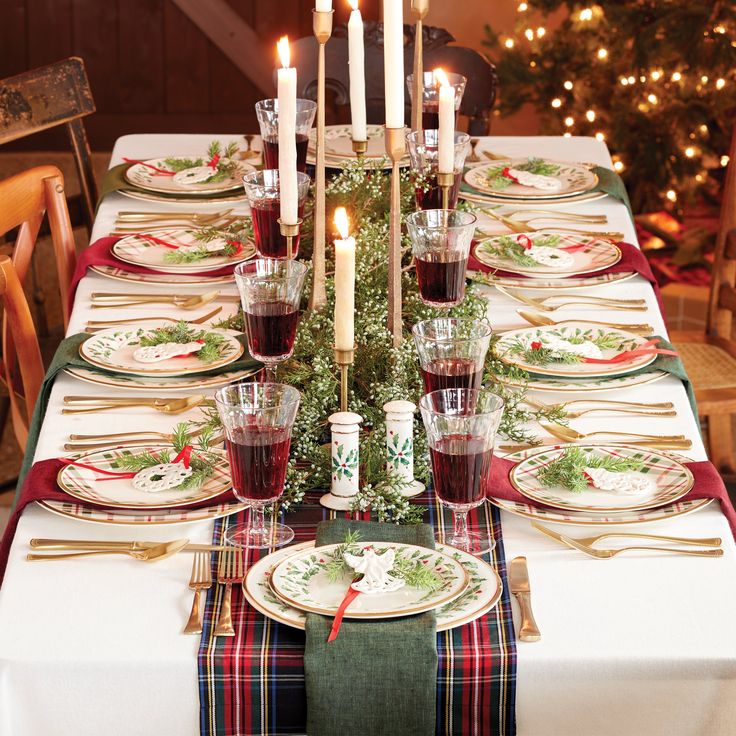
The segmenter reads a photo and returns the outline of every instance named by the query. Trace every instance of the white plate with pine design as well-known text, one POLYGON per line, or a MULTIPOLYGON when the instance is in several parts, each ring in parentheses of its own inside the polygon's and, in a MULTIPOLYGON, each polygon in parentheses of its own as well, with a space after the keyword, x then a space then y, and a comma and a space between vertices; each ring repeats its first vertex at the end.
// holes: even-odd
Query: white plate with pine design
MULTIPOLYGON (((458 598, 468 586, 469 575, 460 562, 444 552, 414 545, 382 542, 356 542, 355 550, 364 550, 370 546, 377 555, 393 549, 398 560, 407 565, 414 564, 424 571, 432 571, 435 580, 436 588, 414 587, 407 584, 395 591, 373 595, 365 594, 358 595, 345 611, 344 616, 351 619, 377 619, 408 616, 434 609, 458 598)), ((281 600, 295 608, 328 616, 334 616, 347 592, 355 574, 346 569, 334 578, 329 575, 329 565, 334 562, 334 552, 341 545, 333 544, 317 548, 304 550, 288 557, 276 566, 271 577, 272 590, 281 600)))
POLYGON ((171 157, 149 159, 144 162, 132 164, 125 172, 125 179, 131 184, 141 189, 157 193, 196 196, 219 193, 241 188, 243 176, 255 169, 248 163, 222 158, 219 162, 220 166, 224 165, 228 167, 227 171, 212 168, 212 177, 196 183, 181 183, 176 174, 183 169, 208 169, 206 157, 193 157, 173 156, 171 157), (166 174, 161 172, 171 172, 166 174))
MULTIPOLYGON (((188 505, 214 498, 232 487, 228 460, 224 450, 213 448, 207 451, 218 459, 212 466, 212 475, 202 483, 156 492, 147 492, 135 488, 131 479, 106 476, 91 469, 72 465, 65 465, 58 474, 57 483, 62 490, 79 501, 112 508, 131 509, 162 509, 188 505)), ((166 452, 171 460, 176 454, 170 444, 156 443, 142 443, 140 445, 122 449, 96 450, 73 457, 76 462, 113 472, 127 472, 121 461, 125 457, 150 454, 160 457, 166 452)), ((193 456, 199 451, 195 447, 193 456)), ((165 457, 161 462, 168 462, 165 457)))
POLYGON ((573 380, 566 380, 562 378, 551 378, 531 376, 528 381, 516 381, 511 378, 499 375, 496 379, 504 385, 538 391, 587 394, 591 392, 619 391, 631 387, 645 385, 661 380, 669 374, 664 371, 655 369, 640 374, 573 380))
POLYGON ((692 489, 694 482, 692 472, 678 460, 659 451, 625 446, 580 445, 572 447, 557 447, 536 452, 514 466, 510 474, 510 481, 516 490, 533 502, 568 511, 598 513, 628 512, 656 508, 677 502, 692 489), (642 474, 651 482, 651 487, 632 492, 602 490, 592 486, 579 493, 559 485, 544 485, 539 478, 553 462, 559 460, 568 450, 585 453, 594 458, 632 461, 640 466, 636 472, 642 474))
MULTIPOLYGON (((501 580, 492 566, 478 557, 449 546, 437 543, 437 549, 453 557, 467 570, 469 577, 468 587, 459 597, 436 610, 437 632, 445 631, 468 623, 484 615, 496 605, 502 594, 501 580)), ((305 629, 306 613, 289 605, 277 597, 272 589, 270 581, 273 569, 284 559, 301 550, 314 549, 315 541, 308 541, 275 552, 264 557, 250 567, 242 586, 244 596, 251 605, 262 614, 281 623, 301 630, 305 629)))
POLYGON ((476 245, 474 254, 479 261, 489 267, 534 278, 547 278, 554 276, 561 278, 600 271, 612 267, 621 260, 621 250, 611 241, 593 237, 567 235, 546 231, 523 234, 508 234, 496 236, 482 240, 476 245))

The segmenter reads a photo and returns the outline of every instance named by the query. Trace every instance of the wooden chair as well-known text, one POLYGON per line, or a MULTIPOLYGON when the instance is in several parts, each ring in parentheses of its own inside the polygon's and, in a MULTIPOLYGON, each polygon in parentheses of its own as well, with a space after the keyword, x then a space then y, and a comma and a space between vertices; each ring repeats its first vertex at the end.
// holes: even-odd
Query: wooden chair
POLYGON ((707 420, 707 435, 710 459, 722 473, 736 476, 736 458, 734 454, 734 436, 732 426, 732 415, 736 414, 736 341, 734 337, 734 314, 736 310, 736 128, 731 142, 730 161, 726 175, 720 221, 717 237, 706 327, 704 332, 673 332, 670 337, 675 344, 694 387, 700 416, 707 420))
MULTIPOLYGON (((485 135, 489 132, 490 114, 495 101, 498 82, 495 67, 480 53, 469 48, 447 45, 455 40, 446 30, 424 25, 423 42, 423 57, 425 71, 442 65, 445 70, 463 74, 468 80, 460 112, 469 118, 469 132, 473 135, 485 135)), ((383 55, 383 24, 374 22, 365 22, 366 103, 368 123, 381 124, 385 123, 383 55)), ((336 106, 349 105, 349 80, 347 26, 341 23, 334 30, 333 36, 326 48, 326 89, 333 94, 336 106)), ((298 39, 292 46, 293 62, 298 70, 298 95, 305 98, 316 99, 317 89, 317 67, 318 45, 313 36, 298 39)), ((414 25, 405 25, 405 75, 411 74, 413 66, 414 40, 414 25)), ((410 99, 407 91, 406 120, 410 120, 410 99)))
POLYGON ((80 201, 81 217, 79 221, 91 232, 97 198, 97 190, 89 146, 82 118, 96 111, 85 69, 83 59, 75 57, 65 59, 0 81, 0 145, 63 124, 68 133, 76 164, 81 190, 80 201))

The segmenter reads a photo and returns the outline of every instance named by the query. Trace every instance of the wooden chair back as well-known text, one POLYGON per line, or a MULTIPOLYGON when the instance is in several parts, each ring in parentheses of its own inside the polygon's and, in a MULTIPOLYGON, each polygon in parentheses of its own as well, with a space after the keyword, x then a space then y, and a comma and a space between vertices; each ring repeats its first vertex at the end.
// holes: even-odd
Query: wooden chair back
POLYGON ((0 296, 4 309, 5 333, 11 336, 22 385, 22 393, 16 383, 13 370, 7 370, 7 361, 3 369, 3 376, 8 390, 15 435, 21 448, 25 448, 31 419, 44 377, 44 368, 38 341, 31 313, 17 272, 9 256, 0 256, 0 296))
MULTIPOLYGON (((446 70, 464 75, 468 80, 460 112, 469 118, 469 132, 473 135, 484 135, 488 133, 490 116, 495 101, 498 83, 495 68, 482 54, 469 48, 447 45, 455 40, 446 30, 424 25, 423 42, 423 60, 425 71, 440 66, 446 70)), ((385 123, 385 105, 383 47, 383 24, 367 21, 364 26, 365 43, 366 93, 367 123, 380 124, 385 123)), ((349 105, 349 76, 347 26, 342 24, 335 27, 332 38, 326 47, 326 89, 332 92, 336 106, 349 105)), ((293 63, 298 69, 298 96, 316 100, 318 47, 316 40, 311 36, 297 40, 292 46, 293 63)), ((411 73, 413 66, 414 42, 414 26, 406 25, 405 32, 404 66, 406 75, 411 73)), ((406 91, 406 121, 410 119, 410 97, 406 91)))
POLYGON ((736 309, 736 127, 735 125, 731 143, 729 164, 726 170, 719 226, 717 236, 710 294, 706 331, 709 336, 729 341, 733 340, 734 316, 736 309))
POLYGON ((82 118, 96 111, 83 60, 77 57, 71 57, 66 59, 4 79, 0 81, 0 145, 59 125, 65 125, 71 143, 80 182, 83 219, 89 232, 92 228, 97 197, 97 190, 89 146, 82 118))

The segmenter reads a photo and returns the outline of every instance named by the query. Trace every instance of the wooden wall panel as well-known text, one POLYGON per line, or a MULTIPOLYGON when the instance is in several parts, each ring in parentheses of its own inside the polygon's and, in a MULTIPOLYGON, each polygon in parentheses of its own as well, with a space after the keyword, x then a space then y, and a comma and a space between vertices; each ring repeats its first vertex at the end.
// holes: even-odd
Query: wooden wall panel
POLYGON ((27 41, 28 55, 27 60, 30 68, 38 66, 59 60, 72 54, 72 11, 71 0, 27 0, 26 6, 27 20, 27 41))
POLYGON ((28 68, 27 57, 26 32, 26 0, 1 0, 0 5, 0 78, 11 76, 23 72, 28 68))

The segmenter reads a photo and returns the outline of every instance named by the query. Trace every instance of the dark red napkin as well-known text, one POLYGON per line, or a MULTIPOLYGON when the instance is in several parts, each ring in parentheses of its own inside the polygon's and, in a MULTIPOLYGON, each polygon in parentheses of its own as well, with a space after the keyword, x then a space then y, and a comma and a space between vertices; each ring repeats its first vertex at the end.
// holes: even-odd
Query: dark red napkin
MULTIPOLYGON (((34 502, 43 500, 76 503, 82 503, 60 489, 57 483, 57 477, 59 472, 64 465, 60 459, 52 458, 35 463, 27 474, 20 494, 12 511, 4 534, 0 543, 0 585, 3 578, 11 545, 13 540, 19 519, 26 506, 34 502)), ((181 507, 183 509, 197 509, 231 502, 235 500, 232 490, 227 490, 215 497, 181 507)), ((100 505, 85 501, 84 505, 104 509, 105 505, 100 505)))
MULTIPOLYGON (((69 304, 70 312, 73 306, 76 289, 79 282, 85 274, 88 267, 95 265, 100 266, 109 266, 122 269, 132 273, 154 274, 161 275, 161 272, 123 262, 116 258, 112 253, 111 249, 114 243, 122 238, 115 236, 113 237, 102 237, 84 249, 79 257, 71 283, 69 295, 69 304)), ((233 266, 229 265, 217 270, 192 273, 187 273, 186 276, 220 277, 232 274, 233 266)))
MULTIPOLYGON (((736 514, 723 481, 715 466, 709 460, 684 463, 687 468, 692 472, 694 479, 693 489, 680 501, 687 501, 708 498, 717 499, 720 503, 722 512, 728 521, 733 535, 736 540, 736 514)), ((511 470, 518 462, 494 456, 492 467, 491 479, 488 489, 488 496, 502 499, 511 502, 528 504, 542 508, 552 508, 541 504, 535 504, 516 490, 511 484, 509 478, 511 470)))
MULTIPOLYGON (((622 256, 620 261, 614 265, 606 269, 587 274, 580 274, 570 278, 583 278, 601 275, 628 272, 636 272, 652 284, 660 310, 664 314, 664 309, 658 284, 647 259, 640 249, 629 243, 621 242, 616 244, 620 248, 622 256)), ((527 278, 522 275, 492 268, 480 262, 474 255, 477 244, 474 240, 471 249, 471 253, 468 263, 468 269, 485 273, 492 272, 499 276, 507 278, 522 279, 527 278)))

